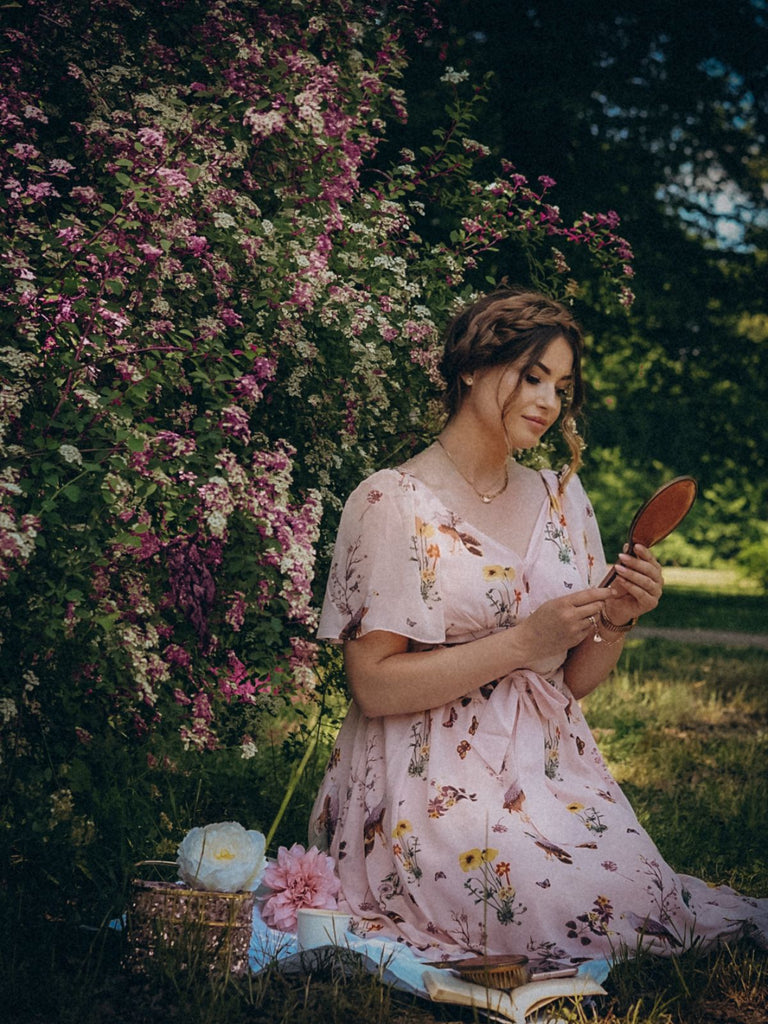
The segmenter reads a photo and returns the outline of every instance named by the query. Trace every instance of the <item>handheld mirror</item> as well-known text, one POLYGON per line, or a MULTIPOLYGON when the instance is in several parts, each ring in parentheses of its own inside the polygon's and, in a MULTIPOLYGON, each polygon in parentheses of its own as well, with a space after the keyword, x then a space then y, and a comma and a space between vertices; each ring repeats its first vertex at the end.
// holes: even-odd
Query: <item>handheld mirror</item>
MULTIPOLYGON (((668 536, 682 521, 690 510, 697 496, 697 484, 693 477, 681 476, 670 481, 662 486, 642 505, 633 518, 628 535, 628 549, 631 554, 636 543, 649 548, 668 536)), ((606 588, 617 576, 613 568, 599 585, 606 588)))

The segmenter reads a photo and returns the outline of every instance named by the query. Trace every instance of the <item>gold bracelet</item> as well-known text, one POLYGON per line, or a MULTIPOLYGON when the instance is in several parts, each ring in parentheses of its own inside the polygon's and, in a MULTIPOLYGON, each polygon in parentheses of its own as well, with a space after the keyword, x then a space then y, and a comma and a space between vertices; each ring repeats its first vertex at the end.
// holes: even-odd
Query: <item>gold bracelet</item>
POLYGON ((616 639, 609 641, 600 635, 599 632, 595 631, 592 638, 594 643, 598 643, 605 647, 611 647, 623 641, 623 635, 616 636, 616 639))
POLYGON ((607 618, 601 608, 600 617, 600 625, 602 625, 610 632, 619 634, 616 638, 610 641, 603 637, 599 631, 598 624, 592 616, 591 620, 593 627, 593 642, 603 644, 607 647, 613 646, 623 640, 626 633, 632 629, 638 620, 634 618, 624 625, 617 625, 607 618))
POLYGON ((614 632, 623 634, 628 632, 637 624, 637 617, 633 617, 629 622, 620 625, 613 622, 606 616, 604 610, 601 608, 599 615, 601 625, 611 632, 614 632))

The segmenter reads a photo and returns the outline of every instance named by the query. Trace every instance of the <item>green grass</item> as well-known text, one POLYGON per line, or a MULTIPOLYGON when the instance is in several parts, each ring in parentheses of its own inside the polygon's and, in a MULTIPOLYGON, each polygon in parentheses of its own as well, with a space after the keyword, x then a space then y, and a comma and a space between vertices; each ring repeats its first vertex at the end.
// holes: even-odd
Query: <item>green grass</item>
POLYGON ((768 652, 750 650, 736 652, 661 641, 631 639, 616 674, 585 702, 585 712, 608 764, 665 857, 677 870, 748 889, 753 895, 768 896, 768 811, 765 796, 768 779, 768 652))
POLYGON ((768 594, 759 592, 757 587, 741 577, 735 571, 683 569, 665 569, 665 590, 658 607, 643 617, 642 625, 666 628, 690 628, 764 634, 768 634, 768 594))
MULTIPOLYGON (((617 673, 585 701, 585 711, 609 763, 666 859, 679 871, 696 874, 713 883, 728 883, 753 896, 768 896, 768 652, 697 647, 631 636, 617 673)), ((349 956, 333 956, 313 975, 288 974, 272 968, 259 977, 222 978, 205 971, 184 970, 171 958, 159 958, 148 976, 130 976, 120 968, 123 938, 111 930, 79 928, 74 919, 49 920, 40 891, 30 887, 5 907, 0 948, 0 999, 9 1024, 152 1024, 163 1021, 205 1024, 422 1024, 475 1021, 474 1012, 397 993, 369 976, 349 956)), ((610 996, 598 1002, 596 1016, 567 1002, 558 1011, 565 1020, 582 1024, 764 1024, 768 1002, 768 954, 746 944, 701 956, 690 954, 670 960, 644 954, 615 966, 606 984, 610 996)), ((307 779, 292 828, 298 828, 315 779, 307 779)))

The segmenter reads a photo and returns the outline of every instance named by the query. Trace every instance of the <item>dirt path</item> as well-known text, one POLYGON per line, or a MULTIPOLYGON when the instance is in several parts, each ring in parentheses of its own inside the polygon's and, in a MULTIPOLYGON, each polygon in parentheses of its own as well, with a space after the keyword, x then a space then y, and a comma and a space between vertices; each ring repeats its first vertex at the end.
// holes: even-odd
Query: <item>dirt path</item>
POLYGON ((635 631, 635 635, 642 637, 656 637, 680 642, 737 647, 750 647, 768 650, 768 635, 761 635, 721 630, 663 628, 659 627, 638 627, 635 631))

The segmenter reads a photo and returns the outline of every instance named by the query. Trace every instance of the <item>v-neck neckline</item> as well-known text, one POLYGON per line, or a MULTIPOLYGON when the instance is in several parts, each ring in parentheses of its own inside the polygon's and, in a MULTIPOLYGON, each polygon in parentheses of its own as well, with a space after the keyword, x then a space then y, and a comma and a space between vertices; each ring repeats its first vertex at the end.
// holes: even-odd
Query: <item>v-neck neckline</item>
POLYGON ((522 557, 514 548, 491 535, 451 509, 437 493, 427 484, 418 477, 405 470, 399 469, 389 470, 411 481, 423 489, 447 514, 465 527, 467 532, 472 531, 496 547, 501 548, 513 555, 519 565, 526 565, 530 560, 534 552, 534 545, 541 540, 543 533, 539 528, 540 521, 552 506, 553 502, 553 493, 542 469, 537 472, 544 486, 545 491, 540 510, 535 520, 525 553, 522 557))

